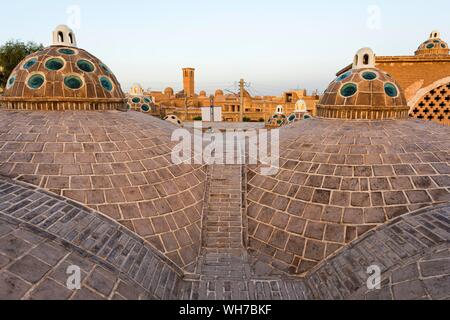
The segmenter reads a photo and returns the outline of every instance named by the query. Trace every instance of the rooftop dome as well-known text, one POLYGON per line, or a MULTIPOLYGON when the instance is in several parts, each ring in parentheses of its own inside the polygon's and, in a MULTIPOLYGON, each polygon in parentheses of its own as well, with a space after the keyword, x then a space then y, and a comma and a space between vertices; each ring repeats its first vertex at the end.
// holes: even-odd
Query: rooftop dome
POLYGON ((215 91, 215 96, 223 96, 224 94, 224 92, 220 89, 219 89, 215 91))
POLYGON ((127 96, 128 101, 127 102, 127 109, 130 110, 139 111, 144 113, 148 113, 155 116, 160 116, 159 108, 155 104, 153 98, 144 94, 144 90, 140 84, 135 84, 131 87, 130 92, 127 96))
POLYGON ((440 33, 437 31, 433 31, 430 35, 428 40, 421 44, 416 52, 415 51, 416 56, 437 55, 449 55, 450 50, 448 44, 440 38, 440 33))
POLYGON ((341 74, 329 85, 317 106, 317 116, 327 118, 357 119, 361 120, 368 119, 396 119, 408 117, 409 109, 403 91, 398 84, 390 75, 375 67, 375 56, 372 50, 368 48, 364 48, 359 50, 354 59, 353 65, 351 70, 341 74))
POLYGON ((4 95, 0 100, 0 104, 10 109, 45 110, 111 110, 118 109, 122 110, 126 107, 125 96, 118 81, 110 69, 101 61, 86 51, 76 47, 76 40, 74 32, 66 26, 58 26, 53 33, 53 45, 26 57, 13 71, 8 80, 4 95))
POLYGON ((248 247, 255 269, 260 269, 260 276, 268 276, 281 273, 292 275, 305 275, 316 266, 338 252, 343 252, 363 235, 402 215, 450 201, 450 129, 446 126, 407 118, 408 109, 401 89, 389 75, 374 66, 375 57, 371 49, 365 48, 356 53, 352 70, 339 75, 326 91, 318 107, 319 118, 301 121, 280 129, 280 153, 278 170, 274 176, 264 175, 262 169, 267 165, 248 166, 247 178, 248 247), (347 119, 360 119, 353 122, 347 119))
POLYGON ((165 89, 164 90, 164 94, 168 96, 173 96, 174 94, 174 89, 170 87, 169 87, 165 89))
POLYGON ((127 108, 130 110, 141 111, 139 112, 149 113, 153 115, 159 115, 158 110, 151 96, 144 96, 143 94, 137 95, 133 95, 129 94, 128 97, 127 108))
POLYGON ((199 96, 202 97, 206 97, 207 94, 206 91, 202 90, 201 92, 200 90, 199 96))
POLYGON ((276 176, 261 175, 261 166, 248 166, 247 205, 249 250, 256 266, 263 262, 268 263, 272 269, 261 268, 262 276, 280 273, 303 275, 339 250, 345 248, 366 233, 401 215, 435 204, 450 201, 450 157, 450 127, 412 119, 356 121, 317 118, 306 121, 301 121, 280 129, 280 167, 276 176))

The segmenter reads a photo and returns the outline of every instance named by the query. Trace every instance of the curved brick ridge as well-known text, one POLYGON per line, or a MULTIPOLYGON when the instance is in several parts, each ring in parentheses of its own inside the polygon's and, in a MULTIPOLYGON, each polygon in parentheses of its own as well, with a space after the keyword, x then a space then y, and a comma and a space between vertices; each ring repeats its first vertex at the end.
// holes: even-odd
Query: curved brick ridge
POLYGON ((247 203, 249 249, 257 261, 262 261, 271 267, 260 271, 269 274, 277 274, 281 272, 292 275, 304 275, 322 261, 368 232, 403 214, 431 205, 450 201, 450 127, 415 120, 371 121, 352 121, 315 119, 302 122, 280 130, 280 172, 275 176, 262 176, 258 168, 249 166, 247 203))
POLYGON ((90 209, 82 207, 73 202, 32 187, 23 185, 4 178, 0 178, 0 299, 34 298, 39 299, 113 299, 117 298, 138 299, 175 299, 183 291, 182 270, 136 235, 117 223, 90 209), (83 279, 81 291, 71 292, 64 285, 68 277, 63 274, 69 265, 77 265, 82 268, 83 279))
POLYGON ((182 271, 138 237, 113 221, 91 210, 41 190, 0 177, 0 299, 193 299, 352 299, 360 298, 377 299, 427 298, 438 299, 450 298, 450 204, 427 208, 400 217, 377 229, 370 232, 338 254, 321 264, 303 279, 285 279, 278 277, 263 279, 251 274, 243 279, 237 280, 233 273, 216 278, 207 273, 199 279, 182 279, 182 271), (81 291, 69 291, 64 287, 66 267, 73 264, 81 266, 83 278, 81 291), (365 288, 367 267, 374 264, 381 268, 383 281, 382 290, 368 292, 365 288))
POLYGON ((303 279, 258 279, 237 281, 232 278, 228 279, 195 281, 189 284, 191 289, 180 296, 186 299, 215 299, 286 300, 383 299, 450 299, 450 204, 428 208, 402 216, 377 229, 370 232, 335 256, 323 262, 303 279), (380 266, 382 274, 382 290, 368 290, 366 285, 368 277, 367 268, 373 265, 380 266))
POLYGON ((170 141, 172 133, 177 127, 159 119, 134 112, 55 112, 23 111, 15 112, 0 110, 0 175, 27 182, 81 203, 114 219, 139 235, 157 248, 175 263, 186 270, 192 272, 200 248, 201 228, 201 216, 206 176, 204 166, 187 164, 173 165, 171 158, 171 152, 175 143, 170 141))

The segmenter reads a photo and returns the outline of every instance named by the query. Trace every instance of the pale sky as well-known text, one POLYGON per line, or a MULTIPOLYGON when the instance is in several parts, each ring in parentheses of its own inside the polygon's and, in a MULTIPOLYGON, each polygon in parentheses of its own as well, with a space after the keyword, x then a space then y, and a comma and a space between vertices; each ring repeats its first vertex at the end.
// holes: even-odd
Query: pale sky
POLYGON ((79 47, 87 50, 105 62, 112 69, 125 89, 136 83, 141 83, 143 87, 158 90, 171 85, 176 90, 181 89, 181 67, 196 67, 196 91, 205 90, 211 93, 217 88, 232 88, 241 77, 251 83, 250 92, 254 94, 279 94, 285 90, 297 88, 317 89, 323 91, 339 69, 350 63, 355 52, 362 47, 369 46, 379 55, 411 55, 435 28, 439 30, 445 40, 450 42, 450 1, 446 0, 317 0, 313 1, 289 0, 131 0, 124 1, 102 0, 39 0, 2 1, 2 26, 0 30, 0 43, 13 39, 30 40, 51 45, 51 31, 59 24, 69 24, 75 31, 79 47))

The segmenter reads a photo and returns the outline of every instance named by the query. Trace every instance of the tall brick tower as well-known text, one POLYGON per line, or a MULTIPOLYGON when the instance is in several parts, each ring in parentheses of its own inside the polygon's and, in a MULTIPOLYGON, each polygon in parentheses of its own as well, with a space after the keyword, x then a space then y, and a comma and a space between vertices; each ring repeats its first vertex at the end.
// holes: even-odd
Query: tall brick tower
POLYGON ((186 97, 190 97, 194 96, 195 92, 195 69, 193 68, 183 68, 183 86, 186 97))

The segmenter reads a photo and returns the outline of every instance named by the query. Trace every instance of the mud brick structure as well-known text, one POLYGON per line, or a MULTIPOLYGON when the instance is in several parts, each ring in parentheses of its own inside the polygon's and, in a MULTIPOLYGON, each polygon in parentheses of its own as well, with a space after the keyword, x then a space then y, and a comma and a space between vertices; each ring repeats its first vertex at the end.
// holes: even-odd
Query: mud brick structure
MULTIPOLYGON (((368 48, 358 51, 351 68, 332 82, 319 103, 319 117, 297 122, 280 129, 280 160, 277 172, 272 176, 262 175, 262 165, 173 163, 171 156, 176 143, 171 140, 172 132, 179 127, 161 119, 115 106, 127 102, 115 80, 97 60, 91 60, 95 71, 79 71, 78 59, 91 57, 76 47, 75 35, 67 27, 57 27, 54 37, 59 44, 27 58, 18 67, 5 97, 1 100, 0 121, 0 299, 250 299, 450 299, 450 127, 408 116, 409 107, 400 81, 376 66, 375 54, 368 48), (75 85, 78 81, 66 81, 65 71, 36 71, 32 68, 58 67, 58 61, 47 58, 55 55, 84 80, 80 91, 66 91, 79 97, 55 99, 55 88, 75 85), (81 270, 81 290, 69 290, 66 284, 68 266, 78 266, 81 270), (381 290, 369 290, 367 286, 367 267, 378 266, 382 277, 381 290), (52 104, 52 108, 34 107, 43 101, 52 104), (106 95, 111 87, 103 78, 107 73, 114 89, 106 95), (83 109, 79 99, 88 99, 83 109)), ((417 51, 420 56, 429 54, 428 44, 417 51)))

